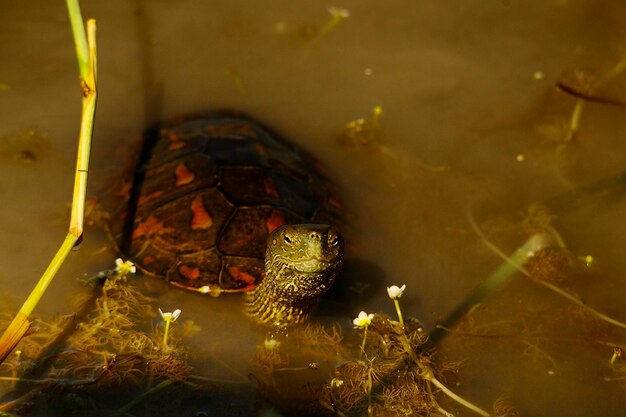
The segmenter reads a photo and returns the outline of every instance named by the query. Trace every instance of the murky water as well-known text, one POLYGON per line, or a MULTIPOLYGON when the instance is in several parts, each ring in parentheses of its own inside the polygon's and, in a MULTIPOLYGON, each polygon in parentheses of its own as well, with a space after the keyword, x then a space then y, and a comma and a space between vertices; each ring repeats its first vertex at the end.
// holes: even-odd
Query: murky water
MULTIPOLYGON (((321 37, 310 35, 330 21, 327 4, 278 0, 264 2, 136 1, 83 1, 83 15, 98 20, 99 99, 90 178, 90 196, 100 196, 122 170, 132 145, 151 122, 209 109, 238 109, 251 114, 321 158, 343 192, 349 215, 348 252, 354 261, 352 280, 375 281, 360 299, 357 292, 348 293, 350 309, 334 317, 345 322, 360 310, 393 312, 383 285, 407 283, 404 313, 418 318, 429 328, 450 311, 502 261, 472 232, 466 214, 471 210, 488 236, 508 254, 528 238, 521 224, 527 207, 623 171, 626 164, 624 107, 586 102, 576 139, 566 145, 562 135, 575 107, 575 98, 553 88, 558 80, 570 81, 578 69, 602 81, 623 58, 625 4, 619 1, 496 1, 473 4, 341 1, 351 16, 321 37), (382 106, 381 127, 370 145, 360 146, 341 140, 346 122, 369 116, 376 105, 382 106)), ((63 239, 68 224, 80 103, 71 35, 63 2, 25 2, 0 1, 0 242, 1 288, 6 289, 8 311, 18 307, 63 239)), ((587 339, 558 343, 559 334, 541 334, 548 341, 449 337, 441 350, 448 357, 465 360, 460 390, 485 407, 502 394, 510 397, 523 415, 623 415, 623 382, 603 380, 615 375, 609 363, 613 349, 587 339)), ((626 284, 623 250, 626 233, 620 189, 612 189, 608 199, 585 199, 558 209, 555 225, 575 257, 593 256, 596 262, 583 277, 564 284, 594 308, 626 321, 623 296, 626 284)), ((159 300, 166 309, 180 308, 203 329, 190 343, 230 364, 247 368, 258 336, 254 326, 243 320, 237 296, 208 300, 172 289, 159 300)), ((479 326, 498 321, 523 322, 527 329, 551 328, 552 313, 528 319, 529 311, 567 306, 560 298, 519 278, 489 298, 477 312, 479 326)), ((83 249, 72 254, 39 310, 43 314, 69 313, 69 294, 82 285, 74 278, 108 268, 116 254, 96 252, 108 242, 99 227, 88 228, 83 249)), ((623 100, 626 77, 620 73, 603 82, 594 94, 623 100)), ((607 337, 615 346, 623 342, 623 333, 607 337)))

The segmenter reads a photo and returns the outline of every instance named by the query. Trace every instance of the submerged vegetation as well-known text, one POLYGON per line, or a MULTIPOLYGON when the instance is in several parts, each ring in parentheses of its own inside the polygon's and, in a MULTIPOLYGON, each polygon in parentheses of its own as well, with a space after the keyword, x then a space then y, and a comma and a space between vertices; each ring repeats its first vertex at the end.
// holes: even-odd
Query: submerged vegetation
POLYGON ((490 414, 457 395, 447 387, 448 383, 456 381, 459 364, 443 362, 436 358, 435 351, 423 326, 416 319, 403 320, 398 300, 406 287, 389 286, 388 294, 396 307, 398 322, 383 314, 369 314, 363 311, 352 321, 356 332, 345 340, 337 324, 329 330, 318 324, 311 324, 295 329, 290 335, 290 343, 297 346, 297 352, 276 338, 268 340, 260 347, 257 356, 258 371, 255 376, 260 392, 289 415, 388 416, 415 415, 429 416, 433 415, 452 416, 446 409, 450 402, 463 406, 479 415, 486 416, 490 414), (311 375, 311 371, 327 370, 331 376, 311 375), (320 362, 306 362, 310 357, 323 358, 320 362))
POLYGON ((139 287, 128 278, 134 267, 129 262, 118 262, 117 269, 104 272, 91 281, 93 291, 77 303, 75 315, 50 321, 38 320, 34 334, 24 338, 17 347, 16 351, 2 365, 4 386, 3 393, 15 389, 18 394, 14 400, 1 406, 2 410, 25 415, 40 415, 43 410, 53 409, 62 415, 67 411, 64 407, 68 400, 79 396, 84 400, 82 405, 87 406, 109 389, 126 389, 139 395, 138 388, 153 390, 157 387, 163 388, 173 382, 184 380, 190 375, 192 369, 187 363, 185 349, 179 345, 179 337, 167 336, 168 325, 173 319, 167 320, 164 313, 164 326, 158 326, 149 331, 144 330, 147 319, 155 316, 154 301, 143 295, 139 287))
MULTIPOLYGON (((144 295, 131 263, 118 260, 115 269, 103 272, 89 281, 91 289, 77 304, 75 315, 48 321, 37 320, 34 334, 24 338, 0 369, 1 392, 11 393, 12 400, 1 404, 0 411, 15 415, 83 415, 126 401, 126 405, 105 414, 111 416, 123 415, 146 399, 154 400, 154 394, 177 383, 179 397, 213 389, 225 383, 195 374, 188 360, 187 350, 181 342, 181 327, 171 327, 182 313, 179 309, 169 313, 156 309, 154 300, 144 295), (162 321, 160 326, 149 326, 159 310, 162 321)), ((405 415, 409 411, 415 415, 450 415, 440 403, 447 396, 484 416, 488 414, 455 395, 445 387, 444 381, 456 378, 457 365, 437 362, 422 325, 412 318, 401 324, 382 314, 367 314, 363 312, 354 321, 357 337, 345 340, 339 325, 328 327, 313 323, 291 329, 289 335, 279 334, 267 339, 257 350, 256 369, 249 380, 267 400, 289 413, 352 415, 405 415)), ((389 288, 389 295, 396 302, 404 290, 394 286, 389 288)))

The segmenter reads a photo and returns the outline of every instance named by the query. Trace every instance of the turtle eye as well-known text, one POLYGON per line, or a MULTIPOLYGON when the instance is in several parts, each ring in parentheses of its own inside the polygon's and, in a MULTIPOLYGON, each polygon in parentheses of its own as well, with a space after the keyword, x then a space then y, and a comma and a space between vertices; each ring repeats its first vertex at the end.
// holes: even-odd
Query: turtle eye
POLYGON ((330 245, 333 246, 333 247, 338 245, 340 241, 340 239, 338 235, 334 235, 332 238, 331 242, 330 240, 330 245))
POLYGON ((287 235, 284 235, 284 240, 287 244, 291 244, 292 242, 291 238, 287 235))

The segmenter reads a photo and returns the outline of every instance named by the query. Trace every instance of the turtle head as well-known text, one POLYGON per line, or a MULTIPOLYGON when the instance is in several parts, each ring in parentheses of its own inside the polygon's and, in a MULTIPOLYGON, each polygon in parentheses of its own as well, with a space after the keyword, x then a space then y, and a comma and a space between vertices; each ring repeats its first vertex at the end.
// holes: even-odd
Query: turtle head
POLYGON ((268 262, 278 267, 282 267, 292 270, 294 274, 307 273, 318 275, 342 260, 343 256, 343 239, 333 227, 325 225, 307 224, 285 225, 275 230, 269 237, 266 255, 266 269, 268 262))
POLYGON ((311 224, 300 224, 296 225, 286 225, 277 229, 269 236, 265 260, 265 276, 258 287, 250 294, 246 296, 247 304, 246 312, 258 321, 267 324, 283 325, 302 322, 309 316, 319 297, 327 291, 334 281, 343 264, 344 244, 343 239, 333 226, 311 224))

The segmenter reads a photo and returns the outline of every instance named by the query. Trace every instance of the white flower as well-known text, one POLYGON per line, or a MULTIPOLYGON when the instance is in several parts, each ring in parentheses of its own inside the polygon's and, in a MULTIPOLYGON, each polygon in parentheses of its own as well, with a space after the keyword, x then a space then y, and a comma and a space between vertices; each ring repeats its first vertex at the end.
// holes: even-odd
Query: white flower
POLYGON ((333 378, 330 382, 330 386, 334 388, 336 388, 341 387, 344 383, 344 381, 337 378, 333 378))
POLYGON ((125 275, 131 273, 133 274, 136 273, 136 267, 133 262, 129 261, 124 261, 120 258, 117 258, 115 261, 116 266, 115 269, 116 272, 122 275, 125 275))
POLYGON ((399 287, 395 285, 390 286, 392 287, 387 287, 387 291, 390 298, 396 300, 394 299, 399 299, 402 295, 405 289, 406 289, 406 285, 402 285, 402 287, 399 287))
POLYGON ((179 309, 174 310, 174 312, 166 312, 164 313, 160 308, 158 309, 164 321, 169 322, 173 322, 177 320, 181 313, 181 310, 179 309))
POLYGON ((349 18, 350 14, 349 10, 343 8, 339 8, 334 6, 329 6, 327 10, 334 17, 332 18, 340 19, 344 19, 349 18))
POLYGON ((209 286, 207 285, 199 288, 198 287, 198 291, 203 294, 208 294, 211 290, 209 286))
POLYGON ((371 322, 374 316, 374 314, 368 314, 364 311, 361 311, 358 316, 357 318, 353 319, 353 323, 356 329, 357 328, 363 328, 368 326, 371 322))

